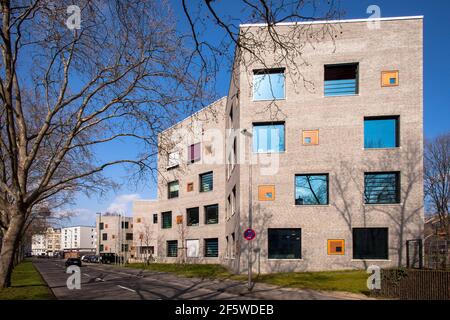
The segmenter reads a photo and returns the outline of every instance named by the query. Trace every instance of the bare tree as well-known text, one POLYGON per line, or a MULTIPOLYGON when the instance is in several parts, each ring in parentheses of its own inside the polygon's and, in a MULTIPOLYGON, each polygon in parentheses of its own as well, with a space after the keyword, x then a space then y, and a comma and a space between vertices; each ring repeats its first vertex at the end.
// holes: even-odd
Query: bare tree
POLYGON ((140 257, 142 260, 142 254, 144 250, 144 260, 146 264, 149 264, 154 252, 150 252, 150 249, 151 245, 155 239, 154 236, 154 229, 150 223, 149 222, 145 222, 141 229, 139 241, 140 241, 140 257), (144 247, 145 244, 145 249, 143 249, 144 247))
POLYGON ((187 106, 192 106, 202 99, 201 90, 203 86, 201 78, 192 76, 195 66, 183 43, 184 39, 177 32, 170 8, 163 2, 130 0, 101 1, 83 0, 77 1, 81 14, 82 28, 71 30, 66 26, 67 8, 73 1, 27 0, 1 0, 0 5, 1 12, 0 43, 2 58, 0 70, 0 227, 3 235, 0 256, 0 288, 9 286, 15 252, 27 225, 32 222, 39 206, 45 205, 54 208, 70 200, 76 192, 90 193, 107 189, 113 184, 101 172, 114 165, 136 166, 138 172, 154 170, 153 163, 157 148, 156 133, 186 111, 187 106), (95 156, 99 146, 110 144, 113 148, 116 141, 137 142, 143 150, 137 154, 130 154, 128 159, 115 158, 102 161, 95 156))
MULTIPOLYGON (((241 66, 248 72, 256 68, 264 69, 281 67, 286 69, 286 74, 296 90, 301 86, 310 91, 315 91, 315 84, 305 75, 305 68, 310 65, 304 54, 305 48, 309 46, 315 49, 320 43, 328 40, 333 42, 342 32, 340 27, 333 24, 314 24, 314 22, 339 19, 343 14, 340 8, 340 1, 300 0, 296 1, 286 0, 271 1, 261 0, 243 0, 234 2, 234 14, 227 14, 221 11, 219 1, 209 0, 202 0, 190 1, 182 0, 182 5, 191 33, 194 50, 193 54, 197 57, 201 67, 201 71, 209 78, 214 79, 216 74, 225 60, 226 65, 241 66), (223 37, 213 41, 207 36, 211 26, 222 31, 223 37)), ((270 114, 273 119, 284 115, 274 99, 261 111, 270 114)), ((232 77, 232 81, 237 81, 237 77, 232 77)), ((249 86, 255 85, 249 80, 249 86)))
POLYGON ((425 198, 427 206, 439 217, 441 228, 440 232, 444 233, 447 240, 450 238, 449 230, 450 230, 450 176, 450 132, 436 137, 436 138, 425 143, 424 162, 424 170, 425 198))

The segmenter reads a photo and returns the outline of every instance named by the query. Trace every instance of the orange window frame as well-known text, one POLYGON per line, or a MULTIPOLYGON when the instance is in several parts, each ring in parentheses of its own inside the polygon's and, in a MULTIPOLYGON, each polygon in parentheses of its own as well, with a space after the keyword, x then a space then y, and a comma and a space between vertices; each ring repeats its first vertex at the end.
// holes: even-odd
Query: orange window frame
POLYGON ((397 70, 392 70, 390 71, 382 71, 381 76, 381 86, 384 87, 392 87, 399 86, 399 71, 397 70), (391 84, 390 81, 391 78, 395 78, 396 79, 396 83, 395 84, 391 84))
POLYGON ((304 146, 308 146, 319 145, 319 130, 317 129, 313 130, 303 130, 302 135, 302 143, 304 146), (305 139, 307 138, 309 138, 311 139, 311 143, 305 143, 305 139))
POLYGON ((258 200, 261 201, 274 201, 275 199, 275 185, 261 185, 259 186, 258 187, 258 200), (272 193, 272 198, 267 197, 266 194, 268 193, 272 193))
POLYGON ((345 255, 345 240, 343 239, 330 239, 328 240, 327 241, 327 249, 328 255, 345 255), (335 242, 339 242, 341 247, 342 247, 342 252, 332 252, 332 243, 335 242))

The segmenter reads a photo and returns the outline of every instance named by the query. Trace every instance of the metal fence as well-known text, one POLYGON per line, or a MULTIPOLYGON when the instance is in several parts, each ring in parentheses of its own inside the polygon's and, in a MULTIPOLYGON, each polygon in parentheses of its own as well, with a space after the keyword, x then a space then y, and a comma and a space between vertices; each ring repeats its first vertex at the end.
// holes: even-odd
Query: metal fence
POLYGON ((450 300, 450 271, 432 270, 398 269, 381 270, 381 289, 375 294, 389 298, 395 298, 405 300, 450 300))
POLYGON ((428 269, 439 270, 450 270, 450 240, 431 240, 425 242, 424 251, 425 252, 424 267, 428 269))

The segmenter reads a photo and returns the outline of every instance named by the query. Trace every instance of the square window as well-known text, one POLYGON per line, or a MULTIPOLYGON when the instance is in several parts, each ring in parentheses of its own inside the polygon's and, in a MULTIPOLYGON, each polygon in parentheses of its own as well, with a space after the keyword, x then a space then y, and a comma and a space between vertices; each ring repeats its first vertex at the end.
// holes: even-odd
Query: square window
POLYGON ((200 143, 196 143, 191 145, 188 147, 188 161, 189 163, 193 163, 200 160, 201 158, 201 145, 200 143))
POLYGON ((261 185, 259 186, 258 187, 258 200, 261 201, 274 201, 275 199, 275 185, 261 185))
POLYGON ((268 259, 301 259, 301 229, 268 229, 268 259))
POLYGON ((164 212, 160 215, 162 215, 162 227, 163 229, 167 229, 172 227, 172 212, 170 211, 168 212, 164 212))
POLYGON ((382 87, 387 87, 398 86, 399 84, 399 71, 394 71, 382 71, 382 87))
POLYGON ((345 253, 345 241, 342 239, 338 239, 340 240, 328 240, 328 246, 327 244, 328 251, 328 255, 344 255, 345 253))
POLYGON ((178 151, 173 151, 168 154, 168 162, 167 169, 173 168, 178 166, 179 164, 180 159, 180 155, 178 151))
POLYGON ((192 258, 193 257, 198 257, 199 255, 199 240, 186 240, 187 256, 188 257, 192 258))
POLYGON ((373 259, 388 260, 388 228, 353 228, 353 259, 373 259))
POLYGON ((328 205, 328 174, 308 174, 306 175, 295 175, 295 205, 328 205))
POLYGON ((277 100, 285 98, 285 78, 284 69, 266 69, 262 70, 254 70, 253 81, 253 101, 270 100, 277 100))
POLYGON ((187 225, 190 226, 198 226, 199 224, 199 208, 197 207, 195 208, 190 208, 186 210, 187 220, 187 225))
POLYGON ((187 184, 187 192, 192 192, 194 190, 194 186, 193 182, 191 182, 187 184))
POLYGON ((170 240, 172 241, 167 241, 167 257, 177 257, 177 254, 178 244, 177 240, 170 240))
POLYGON ((389 148, 395 148, 399 147, 399 116, 389 116, 387 117, 368 117, 364 118, 364 149, 389 148))
POLYGON ((349 64, 329 65, 325 65, 324 92, 324 96, 338 96, 353 95, 358 94, 358 75, 359 63, 351 63, 349 64))
POLYGON ((380 173, 365 173, 365 191, 364 189, 365 203, 368 204, 393 204, 400 203, 400 172, 382 172, 380 173))
POLYGON ((303 133, 303 145, 318 145, 319 143, 319 130, 304 130, 303 133))
POLYGON ((208 173, 201 174, 200 177, 200 192, 205 192, 212 191, 213 189, 213 172, 206 172, 208 173))
POLYGON ((218 238, 214 238, 212 239, 206 239, 204 240, 205 248, 205 252, 204 256, 207 257, 218 257, 218 238))
POLYGON ((214 204, 214 205, 205 206, 204 208, 205 216, 205 224, 216 224, 219 222, 218 219, 218 204, 214 204))
POLYGON ((179 195, 179 182, 177 181, 173 181, 168 183, 168 197, 169 199, 178 197, 179 195))
POLYGON ((285 152, 285 124, 281 122, 272 122, 268 123, 253 123, 253 152, 258 153, 264 153, 285 152))

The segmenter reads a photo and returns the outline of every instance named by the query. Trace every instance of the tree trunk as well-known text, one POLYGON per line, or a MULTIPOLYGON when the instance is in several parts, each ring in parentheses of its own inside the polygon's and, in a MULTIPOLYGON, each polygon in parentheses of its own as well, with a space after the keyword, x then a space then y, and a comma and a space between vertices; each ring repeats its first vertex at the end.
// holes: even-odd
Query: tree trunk
POLYGON ((0 253, 0 288, 5 288, 11 286, 11 276, 14 265, 14 258, 17 247, 20 241, 20 236, 22 233, 22 229, 24 226, 24 221, 23 216, 21 212, 17 210, 17 212, 13 214, 13 218, 11 220, 9 228, 6 231, 3 238, 2 245, 0 253))

